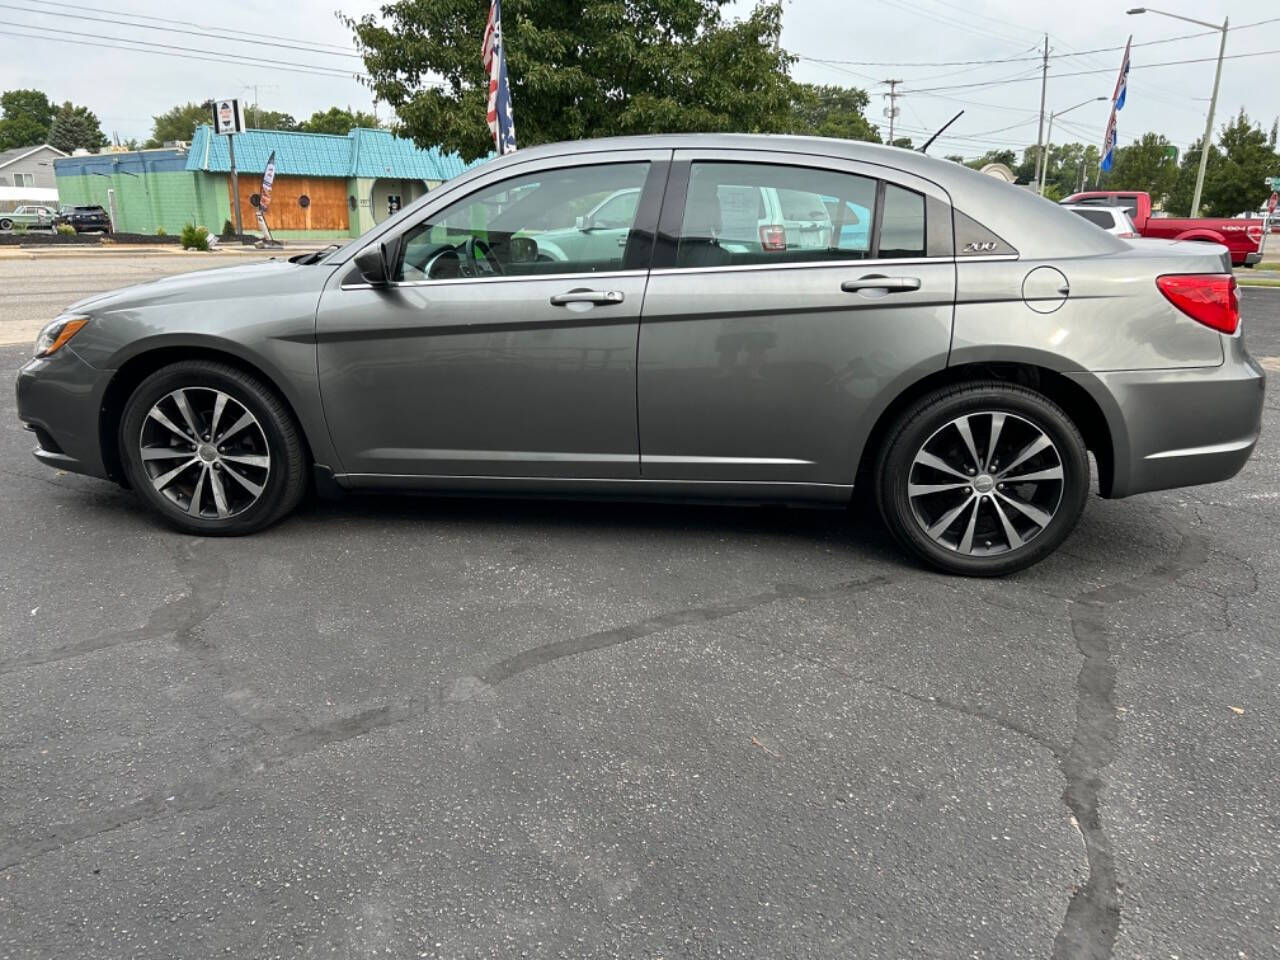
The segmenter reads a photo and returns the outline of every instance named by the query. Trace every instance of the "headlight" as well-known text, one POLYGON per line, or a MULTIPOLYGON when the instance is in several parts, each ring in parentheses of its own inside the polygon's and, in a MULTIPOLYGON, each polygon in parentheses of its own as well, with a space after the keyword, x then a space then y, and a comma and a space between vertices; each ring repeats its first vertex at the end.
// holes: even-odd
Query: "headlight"
POLYGON ((51 356, 58 351, 87 324, 90 318, 83 315, 62 315, 45 326, 39 334, 34 347, 34 357, 38 358, 51 356))

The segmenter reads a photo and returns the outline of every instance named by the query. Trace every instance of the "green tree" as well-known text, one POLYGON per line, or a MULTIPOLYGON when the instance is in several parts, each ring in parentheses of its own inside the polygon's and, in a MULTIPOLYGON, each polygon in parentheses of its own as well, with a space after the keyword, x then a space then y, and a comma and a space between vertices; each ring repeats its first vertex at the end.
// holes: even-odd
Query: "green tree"
MULTIPOLYGON (((728 21, 721 13, 728 0, 589 0, 574 5, 558 0, 509 0, 504 9, 504 38, 518 142, 526 146, 550 141, 620 134, 699 131, 782 132, 792 125, 796 86, 787 73, 794 58, 780 47, 781 0, 762 3, 743 19, 728 21)), ((398 129, 424 147, 438 144, 471 160, 492 151, 492 140, 484 121, 487 87, 479 50, 489 5, 475 0, 391 0, 375 15, 343 19, 354 34, 369 76, 366 84, 398 113, 398 129)))
POLYGON ((792 107, 792 117, 788 132, 798 134, 876 142, 882 142, 878 128, 867 120, 865 112, 869 104, 869 94, 860 88, 807 84, 797 84, 792 107))
POLYGON ((969 161, 967 165, 974 169, 979 170, 991 163, 999 163, 1013 169, 1017 166, 1017 154, 1011 149, 989 150, 977 159, 969 161))
POLYGON ((1179 170, 1170 142, 1162 135, 1148 131, 1137 141, 1116 150, 1112 169, 1103 173, 1100 182, 1103 189, 1144 191, 1150 194, 1154 205, 1163 205, 1176 186, 1179 170))
POLYGON ((0 151, 15 147, 34 146, 47 142, 54 112, 54 108, 44 93, 33 89, 15 89, 0 94, 0 151))
POLYGON ((1250 121, 1243 108, 1234 119, 1222 127, 1218 143, 1222 153, 1215 163, 1211 153, 1202 196, 1203 213, 1210 216, 1231 217, 1244 212, 1256 211, 1264 204, 1270 192, 1264 182, 1265 178, 1280 173, 1280 158, 1277 154, 1275 142, 1262 128, 1250 121))
POLYGON ((371 114, 357 110, 343 109, 335 106, 326 111, 317 111, 308 119, 298 125, 299 130, 307 132, 346 135, 354 128, 376 128, 380 126, 376 117, 371 114))
POLYGON ((292 115, 284 112, 264 109, 255 104, 244 108, 246 125, 250 128, 264 130, 294 131, 299 129, 299 124, 292 115))
MULTIPOLYGON (((1200 159, 1202 147, 1202 139, 1198 137, 1183 154, 1176 176, 1165 203, 1165 210, 1170 216, 1181 217, 1189 216, 1200 159)), ((1221 159, 1221 153, 1216 145, 1211 144, 1208 161, 1208 169, 1213 169, 1221 159)), ((1202 214, 1204 204, 1202 199, 1202 214)))
POLYGON ((74 105, 68 101, 58 108, 51 123, 48 142, 58 149, 69 153, 77 149, 98 150, 109 142, 102 132, 99 121, 95 114, 86 107, 74 105))
POLYGON ((203 104, 189 102, 177 105, 164 113, 153 117, 154 124, 151 137, 147 143, 147 147, 157 147, 171 141, 191 141, 197 127, 211 122, 211 104, 207 102, 203 104))

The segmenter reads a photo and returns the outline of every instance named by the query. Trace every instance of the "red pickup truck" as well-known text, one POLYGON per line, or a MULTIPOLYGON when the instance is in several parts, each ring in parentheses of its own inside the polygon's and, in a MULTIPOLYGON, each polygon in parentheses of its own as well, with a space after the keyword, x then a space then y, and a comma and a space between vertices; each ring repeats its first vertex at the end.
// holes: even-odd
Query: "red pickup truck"
POLYGON ((1224 245, 1229 249, 1233 265, 1251 266, 1261 260, 1260 247, 1264 229, 1263 221, 1255 219, 1203 218, 1169 218, 1153 216, 1149 193, 1130 191, 1089 191, 1074 194, 1062 200, 1061 204, 1073 204, 1123 207, 1127 210, 1138 232, 1145 237, 1173 240, 1212 242, 1224 245))

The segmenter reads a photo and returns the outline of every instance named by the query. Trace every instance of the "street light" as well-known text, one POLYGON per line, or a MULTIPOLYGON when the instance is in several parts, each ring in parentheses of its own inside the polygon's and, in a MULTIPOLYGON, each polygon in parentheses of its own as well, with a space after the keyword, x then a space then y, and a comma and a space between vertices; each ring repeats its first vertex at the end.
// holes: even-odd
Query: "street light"
POLYGON ((1108 96, 1090 98, 1065 109, 1050 113, 1045 145, 1041 155, 1041 169, 1038 184, 1038 193, 1043 197, 1047 169, 1048 157, 1052 134, 1052 128, 1054 120, 1057 116, 1064 114, 1093 102, 1108 100, 1108 96))
POLYGON ((1202 146, 1200 160, 1190 214, 1192 218, 1198 216, 1202 191, 1213 128, 1213 123, 1225 50, 1225 46, 1229 25, 1229 18, 1225 18, 1221 26, 1200 20, 1151 8, 1139 7, 1127 10, 1127 14, 1132 15, 1147 13, 1153 13, 1188 22, 1221 32, 1220 47, 1202 146))

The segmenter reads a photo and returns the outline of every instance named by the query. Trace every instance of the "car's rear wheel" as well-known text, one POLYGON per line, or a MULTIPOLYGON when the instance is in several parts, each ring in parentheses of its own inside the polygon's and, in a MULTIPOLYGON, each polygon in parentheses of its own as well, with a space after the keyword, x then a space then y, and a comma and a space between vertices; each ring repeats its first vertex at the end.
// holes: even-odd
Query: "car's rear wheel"
POLYGON ((294 509, 305 490, 305 454, 300 431, 282 399, 266 383, 236 368, 222 363, 196 360, 174 363, 147 377, 134 391, 123 410, 118 441, 128 478, 132 488, 169 523, 186 532, 203 535, 240 535, 255 532, 275 522, 294 509))
POLYGON ((903 413, 890 430, 877 465, 877 501, 887 525, 901 543, 931 565, 952 573, 974 576, 998 576, 1026 568, 1050 554, 1066 539, 1082 515, 1089 489, 1088 456, 1080 432, 1061 408, 1044 396, 1024 387, 992 381, 947 388, 924 396, 903 413))

